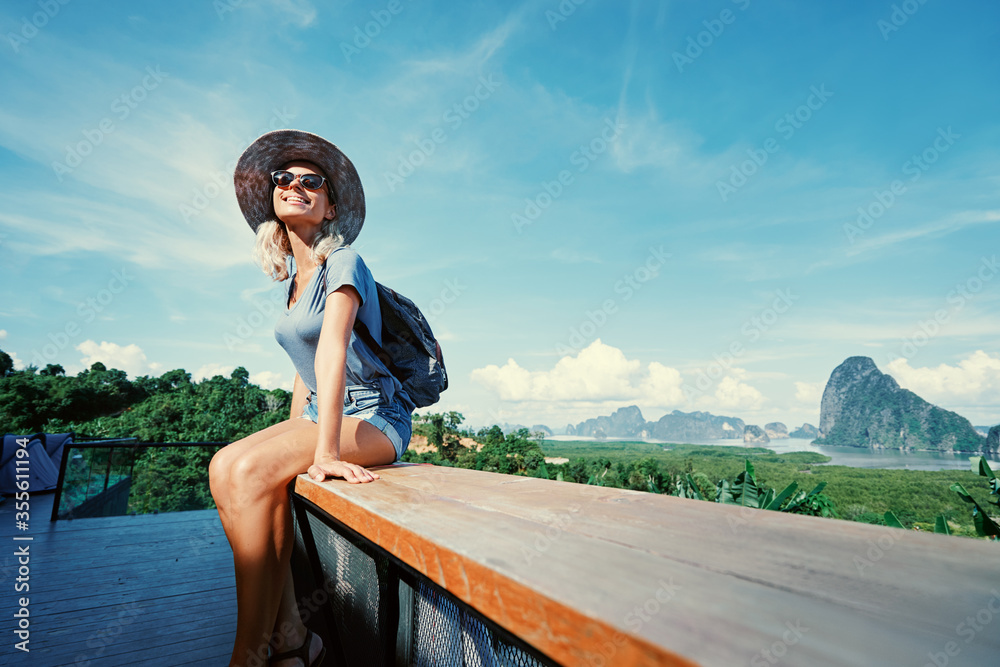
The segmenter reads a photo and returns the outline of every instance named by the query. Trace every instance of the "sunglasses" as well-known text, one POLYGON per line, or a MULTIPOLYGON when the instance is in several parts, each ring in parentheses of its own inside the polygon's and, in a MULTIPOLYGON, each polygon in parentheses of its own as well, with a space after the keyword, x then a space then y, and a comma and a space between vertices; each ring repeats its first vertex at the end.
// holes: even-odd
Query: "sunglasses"
POLYGON ((279 170, 271 172, 271 177, 274 184, 281 187, 287 187, 292 185, 297 178, 302 186, 309 190, 317 190, 323 187, 327 179, 323 176, 312 173, 298 175, 286 170, 279 170))

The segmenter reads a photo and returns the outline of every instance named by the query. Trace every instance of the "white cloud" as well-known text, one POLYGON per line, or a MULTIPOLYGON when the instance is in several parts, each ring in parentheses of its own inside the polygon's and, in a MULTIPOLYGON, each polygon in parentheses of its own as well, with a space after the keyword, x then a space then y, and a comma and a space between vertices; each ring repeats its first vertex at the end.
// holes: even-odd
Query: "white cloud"
POLYGON ((715 410, 731 411, 736 410, 758 410, 763 404, 765 399, 761 392, 754 387, 734 377, 728 375, 720 380, 713 395, 701 397, 698 402, 705 409, 710 411, 715 410))
POLYGON ((0 329, 0 340, 5 340, 7 337, 8 333, 5 329, 0 329))
POLYGON ((234 366, 215 363, 211 363, 202 366, 192 374, 193 381, 198 382, 219 375, 229 378, 236 367, 234 366))
POLYGON ((925 367, 911 367, 907 358, 899 358, 889 363, 885 369, 897 380, 901 386, 912 391, 923 398, 933 403, 953 404, 957 400, 976 405, 1000 405, 1000 356, 994 357, 980 349, 954 366, 942 364, 935 368, 925 367))
POLYGON ((822 394, 824 387, 824 383, 809 383, 796 381, 795 384, 796 391, 795 398, 802 403, 810 405, 817 405, 821 402, 822 394))
POLYGON ((423 60, 412 60, 403 64, 409 70, 407 74, 422 75, 444 73, 459 75, 481 73, 483 66, 499 51, 503 48, 511 35, 516 33, 529 9, 526 4, 510 14, 504 21, 491 30, 484 33, 463 51, 444 52, 423 60))
POLYGON ((678 370, 656 362, 651 362, 648 366, 648 375, 641 381, 640 388, 645 403, 661 407, 674 406, 685 402, 684 394, 682 390, 683 380, 681 374, 678 370))
POLYGON ((982 224, 994 224, 1000 221, 1000 211, 988 210, 969 210, 953 213, 944 218, 929 222, 922 225, 916 224, 901 230, 889 232, 860 241, 847 250, 847 257, 874 250, 879 250, 912 240, 926 237, 937 238, 959 231, 968 226, 982 224))
POLYGON ((254 374, 249 377, 249 381, 265 389, 284 389, 288 391, 293 391, 293 382, 290 380, 284 380, 282 374, 269 371, 262 371, 262 372, 254 374))
POLYGON ((634 397, 635 391, 629 377, 640 369, 640 362, 627 360, 621 350, 604 344, 598 339, 574 357, 566 356, 559 360, 551 371, 528 371, 511 359, 502 367, 491 365, 472 371, 471 377, 484 386, 497 392, 501 399, 518 401, 599 400, 634 397))
POLYGON ((16 353, 10 352, 9 354, 13 362, 13 368, 16 370, 24 370, 26 366, 22 360, 18 357, 16 353))
POLYGON ((145 353, 135 344, 124 346, 104 341, 98 343, 92 340, 86 340, 74 348, 86 355, 81 361, 85 368, 89 368, 93 363, 102 362, 107 368, 123 370, 133 377, 147 374, 160 368, 162 364, 154 363, 148 363, 145 353))
POLYGON ((512 358, 503 367, 491 365, 472 371, 472 379, 496 393, 501 400, 546 402, 546 403, 575 401, 623 403, 627 401, 650 408, 722 410, 757 410, 765 401, 764 395, 754 387, 743 381, 747 375, 746 370, 735 368, 716 385, 714 393, 700 396, 692 401, 686 398, 683 389, 685 381, 680 371, 654 361, 643 367, 640 361, 627 359, 622 351, 597 339, 575 357, 562 357, 551 370, 531 371, 523 368, 512 358))

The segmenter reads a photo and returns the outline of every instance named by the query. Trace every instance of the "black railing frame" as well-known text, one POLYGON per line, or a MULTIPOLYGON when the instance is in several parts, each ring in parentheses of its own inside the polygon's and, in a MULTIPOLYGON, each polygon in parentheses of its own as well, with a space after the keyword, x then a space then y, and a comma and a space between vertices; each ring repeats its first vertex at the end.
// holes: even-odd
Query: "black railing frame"
MULTIPOLYGON (((110 449, 104 485, 104 490, 107 490, 111 464, 116 448, 122 448, 134 451, 140 448, 159 447, 219 447, 231 444, 224 442, 174 442, 168 443, 146 442, 139 442, 134 438, 123 438, 99 440, 86 440, 76 441, 72 433, 70 438, 63 447, 50 522, 58 521, 59 510, 69 455, 71 449, 91 449, 106 448, 110 449)), ((130 473, 134 471, 135 457, 133 456, 130 469, 130 473)))

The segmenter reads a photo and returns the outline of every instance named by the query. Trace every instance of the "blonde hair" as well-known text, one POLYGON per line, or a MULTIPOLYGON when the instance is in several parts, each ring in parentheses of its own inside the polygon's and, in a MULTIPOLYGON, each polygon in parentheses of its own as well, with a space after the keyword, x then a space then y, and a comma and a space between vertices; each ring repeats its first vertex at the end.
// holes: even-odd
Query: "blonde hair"
MULTIPOLYGON (((261 267, 264 273, 276 281, 283 281, 289 278, 288 258, 293 253, 285 224, 276 219, 266 221, 257 227, 253 258, 261 267)), ((345 245, 343 237, 339 230, 338 218, 324 220, 320 229, 313 241, 310 251, 311 258, 319 265, 336 249, 345 245)), ((334 201, 332 193, 328 190, 329 201, 334 201)))

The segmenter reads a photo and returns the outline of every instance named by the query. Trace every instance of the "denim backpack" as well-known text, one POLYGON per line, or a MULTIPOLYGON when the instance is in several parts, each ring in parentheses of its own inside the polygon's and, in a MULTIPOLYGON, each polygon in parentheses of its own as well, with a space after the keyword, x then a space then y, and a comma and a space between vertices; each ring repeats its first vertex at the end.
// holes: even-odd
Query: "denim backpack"
POLYGON ((376 282, 382 322, 382 346, 378 344, 360 319, 356 319, 354 329, 362 339, 400 382, 416 407, 425 407, 438 402, 441 392, 448 388, 448 379, 441 348, 422 313, 412 301, 383 284, 376 282))

